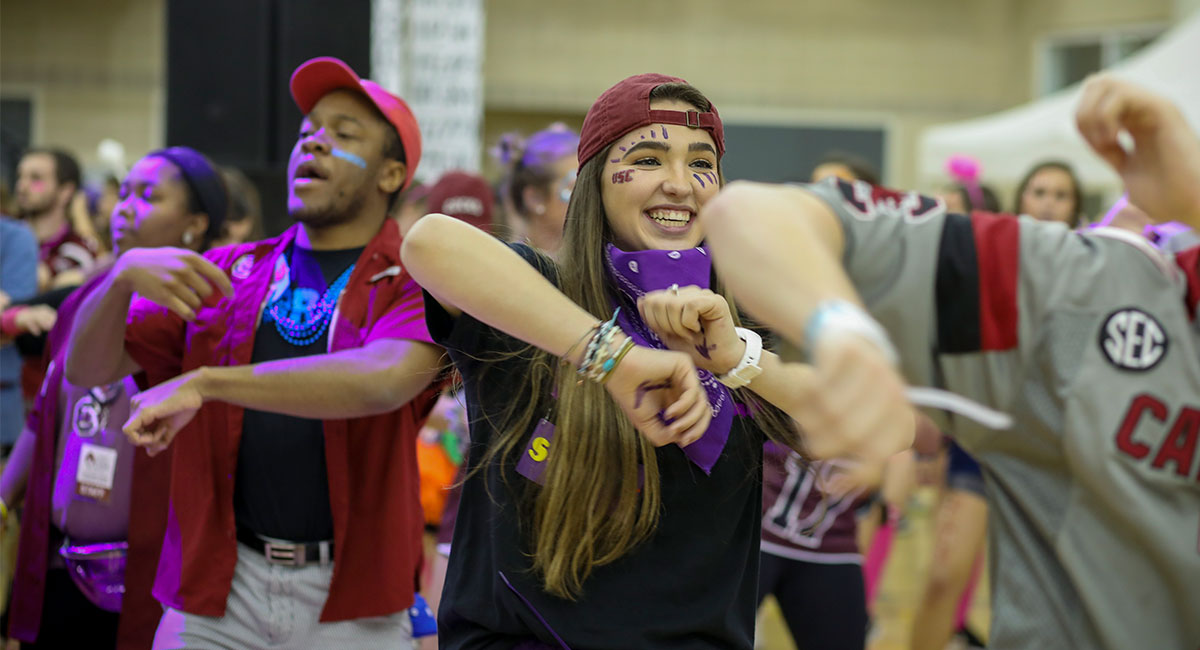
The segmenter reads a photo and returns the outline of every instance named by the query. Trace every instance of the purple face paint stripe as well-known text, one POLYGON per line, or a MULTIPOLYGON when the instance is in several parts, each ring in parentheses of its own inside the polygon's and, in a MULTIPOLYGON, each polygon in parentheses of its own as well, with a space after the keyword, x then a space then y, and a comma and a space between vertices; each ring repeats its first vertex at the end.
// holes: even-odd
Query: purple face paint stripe
POLYGON ((707 187, 706 186, 704 181, 699 174, 693 173, 693 177, 700 183, 702 188, 703 188, 707 187))
POLYGON ((622 151, 627 151, 627 148, 622 146, 618 148, 622 151))
POLYGON ((570 650, 570 648, 557 633, 548 623, 542 615, 525 596, 516 589, 502 571, 498 571, 498 574, 506 585, 533 613, 536 617, 564 650, 570 650))
POLYGON ((611 159, 610 162, 613 163, 619 163, 620 161, 620 159, 611 159))
POLYGON ((655 130, 651 130, 650 134, 652 139, 656 139, 655 130))
POLYGON ((662 130, 663 138, 665 139, 669 139, 667 128, 663 125, 662 130))

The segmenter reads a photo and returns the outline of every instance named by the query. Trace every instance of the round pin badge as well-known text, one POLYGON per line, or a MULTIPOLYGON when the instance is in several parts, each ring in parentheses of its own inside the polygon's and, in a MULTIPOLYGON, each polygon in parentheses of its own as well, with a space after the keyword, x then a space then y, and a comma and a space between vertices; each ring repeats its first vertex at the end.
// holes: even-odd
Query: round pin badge
POLYGON ((244 280, 248 278, 252 269, 255 257, 251 254, 244 254, 235 261, 231 273, 234 279, 240 280, 244 280))

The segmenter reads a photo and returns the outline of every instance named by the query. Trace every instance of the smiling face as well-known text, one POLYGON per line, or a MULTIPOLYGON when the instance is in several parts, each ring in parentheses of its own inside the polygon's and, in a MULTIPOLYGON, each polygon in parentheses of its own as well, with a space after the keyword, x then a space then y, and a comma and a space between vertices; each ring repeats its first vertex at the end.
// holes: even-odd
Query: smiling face
MULTIPOLYGON (((675 125, 652 124, 624 134, 605 154, 605 164, 601 179, 601 195, 608 222, 618 248, 629 251, 655 249, 672 250, 697 247, 704 238, 696 218, 699 209, 720 190, 717 150, 713 139, 707 130, 675 125)), ((651 110, 697 111, 697 107, 682 101, 673 99, 652 101, 651 110)))

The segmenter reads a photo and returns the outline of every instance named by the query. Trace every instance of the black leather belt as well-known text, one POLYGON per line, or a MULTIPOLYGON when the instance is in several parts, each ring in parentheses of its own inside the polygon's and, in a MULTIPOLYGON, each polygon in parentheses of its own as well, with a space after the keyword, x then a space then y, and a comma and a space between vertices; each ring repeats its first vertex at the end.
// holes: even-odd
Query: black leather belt
POLYGON ((310 565, 326 566, 333 563, 333 541, 298 543, 263 537, 248 529, 239 527, 237 531, 237 541, 260 553, 272 564, 299 567, 310 565))

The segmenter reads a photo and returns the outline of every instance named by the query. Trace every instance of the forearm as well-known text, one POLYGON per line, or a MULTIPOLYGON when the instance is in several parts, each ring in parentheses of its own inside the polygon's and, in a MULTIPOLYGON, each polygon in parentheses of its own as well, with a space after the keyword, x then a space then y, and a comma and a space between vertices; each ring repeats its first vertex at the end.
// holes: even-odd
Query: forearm
POLYGON ((66 364, 66 376, 68 381, 78 386, 91 386, 110 383, 133 372, 136 366, 126 352, 124 342, 127 315, 132 298, 132 291, 118 281, 118 274, 114 271, 79 306, 70 340, 66 364))
POLYGON ((804 364, 784 362, 779 356, 769 351, 764 351, 759 363, 763 372, 749 384, 748 388, 760 397, 794 419, 804 406, 798 398, 799 392, 796 388, 806 381, 811 372, 811 367, 804 364))
MULTIPOLYGON (((417 282, 449 309, 467 312, 478 320, 558 356, 564 356, 597 322, 597 318, 574 303, 560 292, 535 269, 507 246, 479 230, 457 220, 441 215, 429 215, 418 221, 404 241, 402 255, 405 266, 417 282)), ((577 360, 581 351, 577 346, 572 356, 577 360)))
POLYGON ((26 427, 21 433, 17 442, 8 458, 4 464, 3 472, 0 476, 0 498, 11 508, 22 498, 25 492, 36 444, 36 435, 26 427))
POLYGON ((804 346, 804 327, 818 303, 833 299, 860 302, 841 265, 844 236, 838 219, 822 201, 807 191, 799 188, 736 181, 726 188, 701 211, 701 219, 708 235, 707 240, 722 279, 732 290, 740 305, 757 319, 795 344, 804 346))
POLYGON ((428 343, 385 339, 360 348, 333 353, 239 366, 202 368, 185 375, 205 401, 220 401, 251 409, 314 419, 338 419, 367 416, 395 410, 411 400, 430 385, 440 370, 442 350, 428 343))

